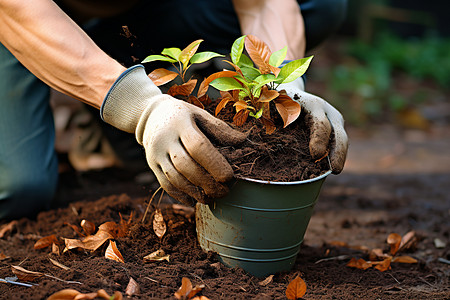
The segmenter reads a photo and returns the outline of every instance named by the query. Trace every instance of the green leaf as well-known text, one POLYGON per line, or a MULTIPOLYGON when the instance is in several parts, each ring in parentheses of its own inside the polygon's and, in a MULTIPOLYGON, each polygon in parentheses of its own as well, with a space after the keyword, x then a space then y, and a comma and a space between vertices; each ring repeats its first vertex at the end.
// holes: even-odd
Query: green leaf
POLYGON ((197 40, 188 45, 187 47, 182 50, 179 56, 179 60, 183 65, 183 67, 185 70, 189 62, 192 57, 196 52, 200 44, 200 43, 204 40, 200 39, 198 40, 197 40))
POLYGON ((217 89, 221 91, 227 91, 239 89, 237 90, 243 90, 243 88, 240 83, 233 78, 225 77, 221 77, 223 78, 218 78, 214 80, 210 83, 210 86, 212 86, 217 89))
POLYGON ((274 82, 276 79, 275 75, 271 74, 263 74, 259 76, 253 81, 257 82, 257 84, 253 87, 252 91, 255 96, 258 97, 259 97, 259 93, 261 88, 265 85, 271 82, 274 82), (259 92, 257 93, 255 92, 259 90, 259 92))
POLYGON ((249 115, 257 119, 258 119, 262 116, 263 110, 263 108, 262 108, 256 113, 254 113, 251 111, 250 110, 249 115))
POLYGON ((256 78, 261 75, 260 71, 256 68, 252 67, 248 67, 244 66, 240 68, 244 76, 247 80, 252 81, 256 78))
POLYGON ((194 54, 190 61, 191 64, 202 63, 207 61, 213 58, 217 57, 221 57, 225 56, 214 52, 200 52, 195 54, 194 54))
POLYGON ((281 70, 275 82, 280 84, 284 83, 288 83, 293 81, 301 76, 305 73, 308 68, 313 57, 313 56, 297 60, 290 62, 281 68, 281 70))
POLYGON ((177 48, 165 48, 161 53, 164 55, 166 55, 178 61, 179 60, 180 52, 181 54, 181 49, 177 48))
POLYGON ((158 55, 151 55, 147 57, 140 63, 146 63, 156 61, 165 61, 173 63, 178 61, 174 59, 166 56, 158 55))
POLYGON ((285 47, 275 52, 273 52, 269 59, 269 64, 275 67, 277 67, 281 65, 285 58, 287 53, 287 46, 285 46, 285 47))
POLYGON ((244 48, 245 37, 247 37, 244 35, 235 40, 232 46, 231 50, 231 54, 230 54, 232 62, 237 65, 238 65, 239 62, 244 48))
POLYGON ((245 54, 242 54, 240 57, 239 61, 237 65, 242 68, 243 67, 249 67, 254 68, 254 64, 252 60, 245 54))

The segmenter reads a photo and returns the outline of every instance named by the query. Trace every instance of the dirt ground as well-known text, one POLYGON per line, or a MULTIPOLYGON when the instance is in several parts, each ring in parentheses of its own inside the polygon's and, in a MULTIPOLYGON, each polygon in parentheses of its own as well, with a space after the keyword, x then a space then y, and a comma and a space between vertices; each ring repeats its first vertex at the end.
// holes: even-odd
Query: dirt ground
POLYGON ((102 288, 111 294, 116 290, 124 293, 130 277, 136 280, 141 290, 131 299, 171 299, 180 285, 182 277, 187 277, 195 284, 205 284, 202 294, 211 299, 284 299, 287 285, 299 273, 308 285, 304 299, 449 299, 450 251, 449 236, 450 232, 449 213, 450 158, 446 149, 450 148, 449 127, 436 127, 432 132, 400 130, 393 127, 381 128, 370 132, 349 128, 351 146, 345 171, 341 175, 328 177, 320 196, 300 253, 292 271, 274 275, 272 282, 265 286, 258 285, 262 278, 256 278, 239 269, 229 269, 218 263, 215 255, 203 253, 196 242, 194 221, 172 211, 169 206, 162 210, 169 230, 161 241, 154 233, 148 216, 144 224, 140 223, 151 188, 149 184, 142 184, 142 175, 117 169, 83 172, 66 171, 61 174, 65 192, 61 195, 68 204, 64 207, 40 213, 36 219, 20 219, 15 229, 0 240, 0 252, 11 258, 0 260, 0 278, 11 277, 10 265, 20 265, 28 270, 41 272, 68 281, 78 281, 83 284, 66 283, 49 278, 39 279, 34 287, 23 287, 0 283, 0 299, 44 299, 56 291, 71 287, 82 292, 92 292, 102 288), (50 249, 36 250, 32 247, 39 237, 55 234, 59 237, 76 238, 74 231, 64 223, 79 224, 83 218, 99 225, 107 221, 119 221, 119 212, 126 218, 133 212, 135 217, 129 236, 117 239, 117 244, 124 257, 125 264, 104 259, 105 245, 93 253, 86 251, 64 253, 59 256, 49 253, 50 249), (393 232, 403 235, 413 229, 419 238, 416 248, 404 253, 418 259, 418 264, 405 264, 393 263, 391 270, 381 272, 372 268, 364 270, 346 267, 347 262, 353 257, 367 259, 367 254, 338 245, 363 246, 387 250, 386 237, 393 232), (170 255, 170 261, 144 263, 143 257, 160 248, 170 255), (49 256, 70 268, 66 271, 52 264, 49 256), (446 245, 436 244, 437 239, 446 245))

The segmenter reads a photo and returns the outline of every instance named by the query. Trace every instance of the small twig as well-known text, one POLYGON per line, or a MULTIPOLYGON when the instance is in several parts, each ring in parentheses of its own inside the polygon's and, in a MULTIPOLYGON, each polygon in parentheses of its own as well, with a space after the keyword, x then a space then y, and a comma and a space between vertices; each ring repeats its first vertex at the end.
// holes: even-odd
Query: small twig
POLYGON ((5 283, 13 284, 27 287, 31 287, 34 285, 30 284, 24 283, 13 281, 2 279, 0 277, 0 282, 5 283))
POLYGON ((338 260, 344 260, 350 258, 350 256, 348 255, 340 255, 340 256, 325 258, 319 260, 314 263, 317 264, 325 261, 338 260))
POLYGON ((161 188, 160 186, 152 195, 151 198, 149 194, 149 198, 150 198, 146 209, 143 217, 141 221, 141 223, 144 223, 145 220, 149 210, 151 204, 153 200, 153 199, 158 192, 161 188))
POLYGON ((450 260, 449 260, 442 258, 438 258, 438 261, 442 263, 449 264, 450 264, 450 260))
POLYGON ((251 165, 249 172, 249 174, 251 174, 254 166, 257 159, 261 157, 259 156, 256 158, 255 158, 251 165))
POLYGON ((421 277, 417 277, 425 283, 434 288, 436 286, 434 286, 430 283, 425 280, 425 279, 421 277))
POLYGON ((159 207, 163 196, 164 194, 164 190, 162 190, 158 201, 157 207, 159 207))
POLYGON ((53 275, 44 274, 42 274, 46 277, 60 281, 65 282, 63 283, 74 284, 83 284, 83 283, 76 281, 68 281, 61 279, 57 277, 51 276, 53 275))
POLYGON ((390 275, 400 286, 401 284, 392 274, 388 273, 386 274, 390 275))

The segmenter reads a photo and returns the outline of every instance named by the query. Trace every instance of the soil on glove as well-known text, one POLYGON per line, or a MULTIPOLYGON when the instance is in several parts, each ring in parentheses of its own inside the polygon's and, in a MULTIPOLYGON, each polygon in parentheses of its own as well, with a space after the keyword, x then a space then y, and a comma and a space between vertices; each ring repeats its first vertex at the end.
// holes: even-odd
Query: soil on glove
POLYGON ((444 192, 450 179, 448 174, 388 175, 374 175, 344 174, 330 177, 325 184, 301 250, 293 269, 289 272, 275 274, 271 282, 261 285, 263 278, 257 278, 238 268, 230 269, 219 263, 214 253, 204 253, 199 247, 196 237, 194 218, 185 213, 176 213, 168 201, 159 204, 168 230, 160 240, 153 231, 152 220, 155 207, 151 206, 145 222, 141 223, 151 192, 148 187, 136 183, 134 175, 115 169, 108 169, 100 172, 74 173, 63 174, 63 200, 67 202, 65 206, 41 213, 34 219, 20 219, 14 229, 0 238, 0 252, 9 258, 0 260, 0 278, 13 276, 10 265, 19 265, 28 270, 40 272, 68 281, 77 281, 83 284, 68 283, 45 277, 37 279, 33 288, 0 283, 0 299, 43 299, 60 290, 70 288, 86 293, 103 289, 111 295, 115 290, 124 294, 131 276, 141 288, 129 299, 175 299, 174 294, 180 286, 183 277, 189 278, 194 285, 206 285, 200 294, 211 299, 286 299, 285 291, 290 281, 299 275, 306 281, 307 289, 304 299, 448 299, 450 295, 448 281, 450 267, 446 264, 439 262, 438 258, 449 259, 448 193, 444 192), (127 220, 133 213, 133 220, 128 236, 116 240, 118 249, 123 254, 125 264, 104 258, 106 243, 96 251, 72 250, 59 255, 51 254, 51 248, 36 250, 32 247, 40 237, 54 234, 59 238, 78 238, 77 234, 66 223, 79 225, 84 218, 97 226, 108 221, 120 222, 120 214, 127 220), (405 253, 419 260, 417 264, 392 264, 392 269, 383 272, 373 269, 361 270, 345 266, 352 257, 368 259, 365 253, 342 246, 336 246, 336 240, 355 246, 362 245, 387 251, 386 236, 393 231, 402 234, 415 229, 419 239, 416 247, 405 253), (161 248, 170 256, 170 261, 145 262, 143 257, 161 248), (447 242, 445 248, 436 248, 433 243, 435 237, 447 242), (52 264, 49 257, 70 268, 66 271, 52 264))

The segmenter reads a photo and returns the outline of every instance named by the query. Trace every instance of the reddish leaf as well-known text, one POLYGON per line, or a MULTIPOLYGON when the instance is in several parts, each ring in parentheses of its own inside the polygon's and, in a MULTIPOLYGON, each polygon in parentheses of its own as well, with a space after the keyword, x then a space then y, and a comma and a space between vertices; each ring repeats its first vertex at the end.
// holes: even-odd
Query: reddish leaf
POLYGON ((215 113, 216 117, 219 113, 226 105, 227 104, 231 101, 232 101, 234 100, 228 97, 226 98, 222 98, 218 105, 216 106, 215 113))
POLYGON ((243 109, 236 113, 237 114, 233 117, 233 121, 236 126, 242 126, 248 118, 249 112, 247 109, 243 109))
POLYGON ((192 95, 189 95, 188 100, 187 102, 196 106, 200 108, 204 109, 204 105, 199 100, 196 96, 192 95))
POLYGON ((276 90, 269 90, 265 85, 262 89, 261 94, 258 100, 258 102, 269 102, 276 98, 280 95, 276 90))
POLYGON ((222 60, 225 62, 229 64, 234 68, 237 73, 239 73, 243 78, 244 76, 241 69, 240 68, 240 67, 233 63, 227 60, 222 60))
POLYGON ((388 255, 383 253, 383 250, 379 248, 375 248, 377 249, 372 249, 369 254, 369 259, 370 261, 379 260, 386 258, 388 255))
POLYGON ((245 47, 249 55, 252 60, 259 68, 262 74, 269 74, 271 71, 269 60, 272 53, 266 43, 259 39, 255 36, 251 35, 247 35, 245 39, 245 47))
POLYGON ((271 134, 276 130, 276 127, 274 123, 271 119, 265 118, 267 117, 262 116, 260 119, 262 122, 266 130, 266 134, 270 135, 271 134))
POLYGON ((286 295, 287 299, 291 300, 295 300, 302 297, 306 292, 307 287, 306 284, 303 279, 302 279, 298 276, 293 280, 291 281, 287 287, 286 291, 286 295))
POLYGON ((183 85, 176 85, 176 84, 170 87, 167 93, 168 94, 172 96, 176 96, 178 95, 185 96, 189 96, 195 88, 197 81, 197 79, 192 79, 187 82, 182 84, 183 85))
POLYGON ((399 234, 395 233, 390 233, 387 239, 387 242, 390 246, 390 253, 393 255, 395 255, 399 249, 402 238, 399 234))
POLYGON ((204 79, 200 85, 197 96, 200 98, 201 97, 206 94, 207 91, 210 83, 214 80, 218 78, 226 77, 231 78, 238 75, 238 73, 233 71, 225 70, 226 71, 222 71, 211 74, 211 75, 204 79))
POLYGON ((352 267, 360 269, 365 270, 371 267, 372 265, 372 263, 368 262, 361 258, 357 260, 356 258, 352 258, 347 264, 348 267, 352 267))
POLYGON ((110 239, 114 239, 113 235, 107 231, 102 230, 98 229, 100 230, 94 235, 88 236, 83 239, 84 240, 72 239, 65 239, 65 242, 66 248, 64 252, 71 249, 80 248, 88 250, 94 251, 100 247, 105 242, 110 239))
POLYGON ((32 282, 36 280, 38 278, 45 276, 45 274, 38 272, 31 271, 27 270, 20 266, 11 266, 11 269, 12 271, 20 281, 25 281, 32 282))
POLYGON ((42 238, 37 241, 36 242, 34 245, 34 249, 41 249, 46 248, 50 246, 55 243, 56 244, 58 244, 58 240, 56 236, 55 235, 51 235, 42 238))
POLYGON ((175 72, 162 68, 158 68, 160 69, 156 69, 149 74, 148 75, 148 76, 153 82, 156 86, 160 86, 165 84, 175 79, 179 74, 175 72))
POLYGON ((174 294, 177 299, 179 299, 183 300, 188 299, 187 297, 191 291, 192 289, 192 284, 190 280, 188 278, 184 277, 182 279, 182 284, 180 288, 174 294))
POLYGON ((279 97, 274 100, 277 110, 282 118, 284 123, 283 129, 284 128, 296 120, 299 116, 301 111, 301 107, 300 104, 290 98, 289 96, 285 95, 280 95, 279 97))
POLYGON ((198 100, 202 103, 204 107, 209 105, 212 102, 210 97, 209 96, 205 94, 206 95, 204 95, 200 97, 198 97, 198 100))
POLYGON ((247 104, 247 102, 243 100, 238 100, 240 101, 237 101, 234 105, 237 113, 241 111, 242 110, 249 108, 251 107, 247 104))
POLYGON ((124 263, 124 260, 122 255, 118 249, 115 242, 111 240, 110 241, 109 245, 107 248, 105 252, 105 257, 108 259, 114 260, 119 262, 124 263))

